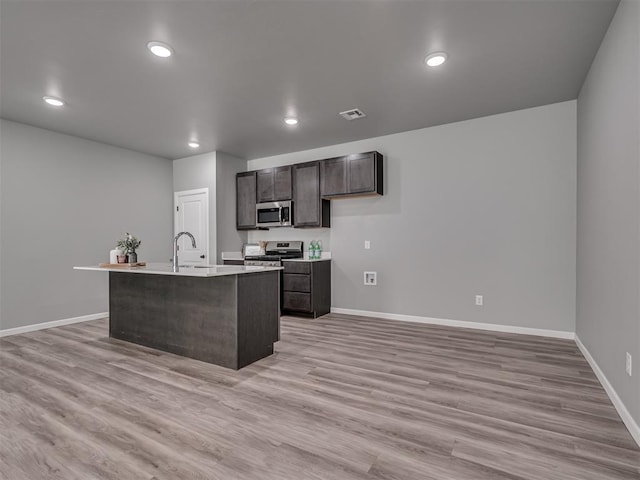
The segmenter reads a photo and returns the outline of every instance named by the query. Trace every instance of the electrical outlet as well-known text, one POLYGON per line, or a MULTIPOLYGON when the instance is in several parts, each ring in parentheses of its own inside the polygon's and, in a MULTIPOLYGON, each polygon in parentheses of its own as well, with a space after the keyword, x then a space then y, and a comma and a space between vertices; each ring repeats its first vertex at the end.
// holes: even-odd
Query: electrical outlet
POLYGON ((370 249, 371 247, 370 242, 369 240, 365 240, 364 243, 364 248, 366 249, 370 249))
POLYGON ((475 298, 475 305, 478 306, 483 306, 483 295, 476 295, 475 298))
POLYGON ((365 270, 364 275, 364 285, 370 286, 374 286, 377 285, 377 272, 366 272, 365 270))
POLYGON ((626 352, 626 362, 625 367, 626 373, 630 376, 632 376, 632 357, 630 353, 628 352, 626 352))

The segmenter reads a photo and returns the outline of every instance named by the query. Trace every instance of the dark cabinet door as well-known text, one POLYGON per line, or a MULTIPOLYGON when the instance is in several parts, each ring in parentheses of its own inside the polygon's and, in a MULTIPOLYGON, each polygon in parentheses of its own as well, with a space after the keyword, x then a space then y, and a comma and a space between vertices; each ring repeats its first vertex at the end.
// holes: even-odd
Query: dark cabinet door
POLYGON ((278 167, 261 170, 257 172, 257 203, 277 201, 291 200, 292 194, 291 165, 290 166, 278 167))
POLYGON ((274 201, 274 179, 273 168, 257 171, 256 178, 257 203, 274 201))
POLYGON ((322 197, 335 198, 346 197, 352 195, 383 195, 383 156, 376 151, 349 155, 343 157, 321 160, 321 193, 322 197))
POLYGON ((376 192, 376 158, 373 153, 349 155, 348 158, 347 166, 348 172, 348 194, 376 192))
POLYGON ((236 198, 237 230, 248 229, 256 229, 256 172, 243 172, 236 175, 236 198))
POLYGON ((306 163, 294 165, 292 170, 293 188, 293 193, 294 223, 296 227, 330 227, 330 205, 329 201, 321 199, 320 194, 320 169, 319 162, 315 161, 306 163))
POLYGON ((312 312, 311 294, 307 293, 292 292, 284 291, 283 294, 283 307, 285 310, 289 310, 305 312, 312 312))
POLYGON ((310 276, 307 274, 284 274, 283 277, 283 287, 282 287, 284 291, 290 291, 307 293, 311 292, 310 276))
POLYGON ((321 196, 328 196, 341 195, 347 193, 347 157, 339 157, 337 158, 327 159, 320 162, 321 170, 320 174, 321 180, 321 196))
POLYGON ((319 205, 320 201, 319 182, 319 162, 310 162, 293 166, 294 198, 294 221, 296 226, 316 226, 320 224, 320 209, 319 205))
POLYGON ((285 166, 283 167, 277 167, 273 169, 274 185, 274 201, 291 200, 292 196, 292 181, 291 166, 285 166))

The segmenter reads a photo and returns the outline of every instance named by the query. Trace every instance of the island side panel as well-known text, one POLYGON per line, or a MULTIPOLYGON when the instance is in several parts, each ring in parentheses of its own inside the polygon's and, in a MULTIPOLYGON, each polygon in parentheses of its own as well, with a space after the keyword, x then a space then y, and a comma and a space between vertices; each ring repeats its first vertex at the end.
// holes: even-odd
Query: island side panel
POLYGON ((238 367, 241 368, 273 353, 273 344, 279 340, 280 326, 280 307, 279 303, 280 291, 280 271, 257 273, 238 276, 238 367))
POLYGON ((151 275, 143 275, 114 272, 109 272, 109 333, 110 337, 131 342, 166 351, 167 347, 167 338, 166 334, 168 318, 166 314, 167 303, 166 286, 154 281, 147 281, 151 275))
POLYGON ((233 275, 208 278, 184 276, 133 274, 110 272, 110 336, 233 369, 238 369, 237 316, 237 276, 233 275))

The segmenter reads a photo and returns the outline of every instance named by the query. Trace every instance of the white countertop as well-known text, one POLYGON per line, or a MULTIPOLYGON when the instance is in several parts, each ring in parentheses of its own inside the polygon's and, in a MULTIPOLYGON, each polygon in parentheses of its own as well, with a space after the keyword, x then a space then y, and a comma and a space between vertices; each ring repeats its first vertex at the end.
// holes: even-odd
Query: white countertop
POLYGON ((302 257, 304 258, 288 259, 284 259, 283 262, 316 262, 325 261, 329 261, 332 259, 329 257, 322 257, 318 259, 310 259, 307 257, 302 257))
POLYGON ((308 251, 304 252, 304 253, 302 258, 294 259, 287 259, 283 261, 305 262, 314 262, 331 260, 331 252, 325 251, 321 252, 321 258, 317 259, 309 259, 309 253, 308 251))
POLYGON ((119 267, 105 268, 97 266, 76 266, 72 268, 77 270, 102 271, 128 273, 165 275, 202 277, 211 277, 229 275, 234 275, 272 271, 282 270, 282 267, 247 266, 223 265, 194 266, 180 267, 175 271, 170 263, 150 263, 143 267, 119 267))

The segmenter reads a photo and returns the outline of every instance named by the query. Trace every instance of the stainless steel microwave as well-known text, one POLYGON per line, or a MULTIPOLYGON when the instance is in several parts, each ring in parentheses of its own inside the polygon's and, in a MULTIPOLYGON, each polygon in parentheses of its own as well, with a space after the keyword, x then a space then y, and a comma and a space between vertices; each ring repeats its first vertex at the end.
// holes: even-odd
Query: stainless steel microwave
POLYGON ((282 201, 278 202, 260 203, 256 205, 256 221, 257 227, 278 227, 293 226, 293 209, 291 201, 282 201))

